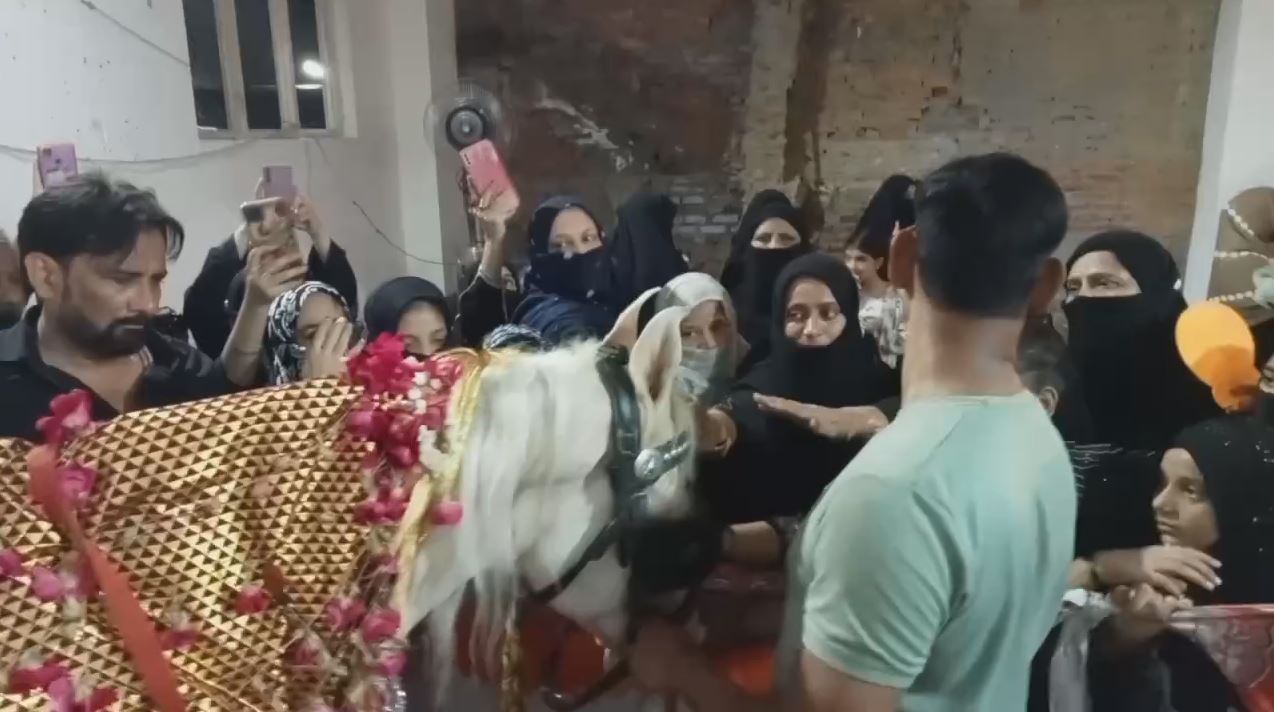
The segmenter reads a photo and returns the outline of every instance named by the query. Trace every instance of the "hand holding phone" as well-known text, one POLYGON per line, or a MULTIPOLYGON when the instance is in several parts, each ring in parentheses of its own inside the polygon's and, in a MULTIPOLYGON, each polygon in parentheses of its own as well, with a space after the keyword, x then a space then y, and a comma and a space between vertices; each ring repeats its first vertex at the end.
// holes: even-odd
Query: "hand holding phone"
POLYGON ((249 247, 272 246, 287 246, 296 244, 292 229, 291 205, 280 198, 268 198, 243 203, 240 207, 241 214, 248 229, 249 247))
POLYGON ((516 190, 494 144, 489 140, 483 140, 461 150, 460 155, 472 191, 479 199, 483 196, 490 196, 498 207, 510 215, 515 212, 520 201, 516 190))

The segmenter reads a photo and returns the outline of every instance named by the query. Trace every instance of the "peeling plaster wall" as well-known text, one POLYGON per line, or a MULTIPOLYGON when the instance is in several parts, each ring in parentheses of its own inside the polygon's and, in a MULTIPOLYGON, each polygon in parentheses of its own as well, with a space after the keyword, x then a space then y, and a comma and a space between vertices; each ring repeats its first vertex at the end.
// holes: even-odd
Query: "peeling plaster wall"
POLYGON ((1067 191, 1072 204, 1072 241, 1110 225, 1133 225, 1160 236, 1179 257, 1184 257, 1191 229, 1218 0, 649 0, 584 0, 503 2, 476 0, 458 9, 460 71, 495 86, 511 107, 519 132, 509 161, 528 198, 562 188, 578 190, 606 211, 636 186, 677 188, 698 202, 684 203, 677 236, 705 267, 721 263, 729 228, 723 216, 737 215, 747 193, 777 185, 799 194, 817 190, 811 211, 827 249, 839 248, 873 188, 892 171, 921 174, 955 155, 994 150, 1014 150, 1050 168, 1067 191))

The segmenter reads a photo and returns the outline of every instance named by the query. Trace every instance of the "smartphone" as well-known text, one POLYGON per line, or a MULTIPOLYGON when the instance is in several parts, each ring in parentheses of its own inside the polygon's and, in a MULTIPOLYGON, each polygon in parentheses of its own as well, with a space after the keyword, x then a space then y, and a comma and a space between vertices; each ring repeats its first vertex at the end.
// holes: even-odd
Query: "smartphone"
POLYGON ((41 181, 41 185, 46 189, 64 184, 79 173, 75 147, 71 142, 38 146, 37 151, 37 167, 41 181))
POLYGON ((293 170, 291 166, 264 166, 263 171, 263 198, 281 198, 290 203, 295 199, 297 191, 293 179, 293 170))
POLYGON ((518 197, 515 188, 493 142, 489 140, 483 140, 459 151, 460 157, 476 196, 486 194, 499 195, 501 201, 517 202, 518 197))

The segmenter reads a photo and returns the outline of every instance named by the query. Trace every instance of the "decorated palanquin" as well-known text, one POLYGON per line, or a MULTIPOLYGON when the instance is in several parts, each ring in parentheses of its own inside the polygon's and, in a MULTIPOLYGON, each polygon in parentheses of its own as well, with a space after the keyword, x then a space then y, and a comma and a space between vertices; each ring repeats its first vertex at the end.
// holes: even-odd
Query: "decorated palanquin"
POLYGON ((397 680, 407 657, 392 599, 397 561, 393 541, 405 513, 443 526, 461 515, 443 480, 421 462, 421 453, 436 452, 448 404, 472 354, 460 353, 422 364, 402 359, 401 343, 377 343, 352 360, 348 379, 312 382, 122 416, 102 426, 90 425, 84 393, 60 397, 40 425, 46 445, 0 440, 0 675, 4 674, 0 710, 337 710, 401 710, 403 695, 397 680))

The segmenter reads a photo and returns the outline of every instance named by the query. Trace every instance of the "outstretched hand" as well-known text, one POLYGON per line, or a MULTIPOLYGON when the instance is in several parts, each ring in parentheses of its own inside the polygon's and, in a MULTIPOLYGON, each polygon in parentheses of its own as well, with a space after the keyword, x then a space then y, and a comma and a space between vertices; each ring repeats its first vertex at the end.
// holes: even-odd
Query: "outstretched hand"
POLYGON ((757 393, 754 400, 762 411, 788 418, 803 425, 821 436, 836 439, 849 439, 863 435, 872 435, 888 425, 888 420, 880 410, 871 406, 862 406, 839 408, 830 408, 757 393))

